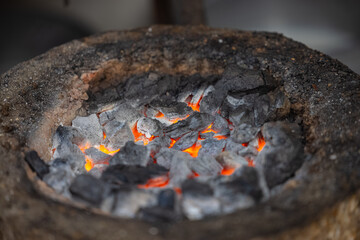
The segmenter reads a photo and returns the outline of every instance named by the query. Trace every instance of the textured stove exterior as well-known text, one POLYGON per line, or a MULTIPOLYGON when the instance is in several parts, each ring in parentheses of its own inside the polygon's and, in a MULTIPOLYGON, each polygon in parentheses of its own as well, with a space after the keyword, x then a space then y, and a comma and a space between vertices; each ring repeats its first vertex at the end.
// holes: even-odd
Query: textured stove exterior
POLYGON ((199 27, 155 26, 138 30, 106 33, 67 43, 33 59, 18 65, 1 76, 0 81, 0 235, 4 239, 182 239, 317 239, 326 237, 330 239, 352 239, 359 237, 360 207, 360 154, 359 150, 360 142, 360 77, 338 61, 275 33, 247 32, 199 27), (246 67, 266 70, 274 77, 282 80, 285 92, 290 101, 294 118, 300 118, 305 135, 305 148, 314 156, 307 160, 298 172, 294 180, 288 183, 284 192, 269 201, 254 208, 238 211, 230 215, 193 222, 185 221, 171 225, 153 225, 136 220, 128 220, 113 218, 62 202, 52 192, 46 193, 40 190, 44 188, 31 172, 23 160, 25 150, 34 149, 45 159, 49 159, 51 137, 59 123, 69 124, 82 110, 82 102, 89 98, 86 91, 90 89, 93 94, 122 81, 133 74, 154 70, 168 74, 192 75, 198 73, 203 75, 220 74, 230 62, 246 67))

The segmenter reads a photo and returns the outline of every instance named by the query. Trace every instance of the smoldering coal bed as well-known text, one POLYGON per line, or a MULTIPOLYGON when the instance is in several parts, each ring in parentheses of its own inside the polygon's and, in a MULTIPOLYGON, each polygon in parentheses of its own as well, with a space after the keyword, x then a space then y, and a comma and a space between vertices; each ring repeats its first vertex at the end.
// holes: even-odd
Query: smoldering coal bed
POLYGON ((25 158, 41 179, 58 193, 68 198, 100 209, 105 212, 119 217, 143 219, 149 221, 178 221, 182 219, 198 220, 207 217, 231 213, 238 209, 250 207, 267 200, 270 196, 278 193, 281 185, 292 177, 304 160, 301 129, 290 113, 290 103, 277 81, 265 71, 243 68, 236 65, 229 65, 221 75, 212 75, 207 77, 196 75, 185 77, 164 75, 156 72, 149 72, 131 77, 121 84, 91 96, 85 107, 87 112, 75 118, 70 126, 59 126, 53 137, 52 157, 49 164, 44 163, 35 152, 29 152, 25 158))

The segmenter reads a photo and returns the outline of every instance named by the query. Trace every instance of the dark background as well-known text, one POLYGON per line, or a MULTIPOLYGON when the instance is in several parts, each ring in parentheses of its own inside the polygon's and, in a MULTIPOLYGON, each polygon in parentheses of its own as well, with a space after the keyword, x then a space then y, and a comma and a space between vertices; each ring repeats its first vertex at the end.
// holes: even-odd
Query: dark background
POLYGON ((271 31, 279 32, 310 47, 321 51, 343 62, 356 72, 360 74, 360 1, 350 0, 63 0, 62 0, 2 0, 0 4, 0 24, 1 28, 0 43, 0 74, 20 62, 31 58, 44 52, 53 47, 71 40, 99 32, 135 28, 157 23, 170 24, 206 24, 213 27, 222 27, 246 30, 271 31))

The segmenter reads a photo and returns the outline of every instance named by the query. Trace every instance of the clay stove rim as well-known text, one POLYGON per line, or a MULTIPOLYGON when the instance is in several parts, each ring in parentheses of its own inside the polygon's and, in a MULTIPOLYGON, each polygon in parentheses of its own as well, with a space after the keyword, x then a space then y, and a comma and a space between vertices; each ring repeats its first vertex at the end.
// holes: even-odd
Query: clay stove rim
MULTIPOLYGON (((326 201, 320 201, 316 196, 316 202, 312 202, 312 206, 306 206, 306 198, 297 203, 298 209, 296 217, 286 216, 294 211, 290 204, 288 210, 277 203, 287 199, 291 195, 307 192, 308 196, 316 192, 318 188, 327 185, 327 180, 320 177, 314 177, 310 180, 312 185, 308 184, 309 179, 304 179, 304 182, 291 182, 284 192, 271 201, 249 209, 241 210, 229 215, 189 223, 188 221, 181 222, 167 228, 166 233, 171 235, 179 233, 179 229, 195 229, 199 232, 208 230, 210 226, 219 226, 211 231, 239 231, 254 227, 253 223, 262 218, 272 221, 257 227, 244 236, 260 233, 274 232, 283 228, 292 226, 320 213, 324 209, 350 194, 356 189, 356 179, 354 186, 341 188, 345 181, 340 182, 338 189, 328 189, 325 193, 326 201), (288 222, 281 222, 286 217, 288 222)), ((56 102, 50 101, 55 95, 48 95, 46 110, 42 109, 39 113, 43 115, 45 122, 39 124, 36 120, 29 124, 24 125, 16 120, 12 124, 18 127, 16 131, 6 135, 28 143, 22 151, 32 148, 37 150, 43 158, 48 159, 46 153, 48 148, 44 149, 37 147, 49 145, 51 134, 62 119, 64 125, 68 124, 75 116, 76 110, 81 108, 82 102, 87 98, 84 93, 92 83, 108 77, 122 69, 126 70, 124 75, 146 71, 149 66, 139 65, 136 61, 131 65, 115 59, 107 59, 103 56, 89 66, 71 66, 69 72, 57 78, 62 80, 61 84, 49 85, 48 92, 59 93, 69 90, 75 90, 79 92, 66 92, 67 96, 56 102), (33 136, 40 136, 41 141, 27 141, 33 136), (65 105, 72 110, 63 112, 65 105), (63 113, 66 118, 61 118, 63 113), (42 137, 45 132, 46 137, 42 137)), ((33 66, 37 66, 39 75, 33 74, 31 81, 27 80, 23 83, 36 82, 42 83, 42 78, 46 72, 50 76, 57 76, 57 60, 63 56, 66 60, 76 58, 76 54, 87 51, 88 47, 95 47, 101 44, 111 43, 120 44, 125 41, 139 41, 148 34, 149 28, 139 29, 140 30, 107 33, 87 38, 80 41, 76 40, 56 48, 34 59, 19 65, 2 75, 1 80, 11 77, 18 81, 22 79, 21 75, 33 66)), ((276 34, 243 32, 214 29, 203 27, 188 27, 152 26, 152 37, 161 39, 162 35, 170 36, 174 35, 193 40, 200 36, 205 36, 209 38, 225 38, 233 37, 249 41, 256 45, 267 38, 274 42, 293 44, 299 48, 304 48, 303 56, 310 53, 317 57, 322 58, 339 67, 344 67, 330 58, 276 34)), ((313 116, 309 113, 309 103, 302 104, 294 103, 291 108, 304 118, 304 128, 306 139, 306 148, 315 155, 305 163, 305 167, 316 172, 316 164, 323 163, 325 158, 330 159, 330 154, 324 150, 316 148, 320 141, 335 151, 331 154, 339 153, 340 159, 345 149, 332 145, 337 139, 330 142, 326 139, 321 137, 314 138, 314 133, 321 128, 319 124, 323 119, 317 115, 313 116)), ((158 67, 157 71, 163 71, 164 73, 175 72, 181 74, 192 74, 197 70, 185 64, 172 69, 165 68, 165 70, 158 67)), ((333 171, 337 164, 327 163, 327 168, 323 169, 329 177, 340 177, 333 171)), ((144 224, 137 220, 125 220, 116 218, 117 224, 126 221, 137 224, 144 224)), ((216 67, 211 66, 206 69, 220 73, 222 69, 221 64, 216 67)), ((347 78, 359 80, 359 76, 348 70, 347 78)), ((291 93, 287 92, 292 100, 301 100, 302 96, 296 96, 291 93)), ((350 150, 356 143, 346 141, 350 150)), ((43 196, 36 201, 47 201, 47 196, 43 196)), ((71 209, 81 215, 81 209, 71 209)), ((11 93, 1 90, 7 96, 11 96, 11 93)), ((6 154, 16 154, 13 149, 6 154)), ((16 162, 23 162, 19 155, 16 162)), ((64 205, 56 201, 55 205, 64 205)), ((258 51, 253 55, 260 55, 258 51)), ((306 64, 302 58, 302 64, 306 64)), ((201 74, 207 74, 204 70, 201 74)), ((15 93, 21 94, 21 90, 15 93)), ((344 126, 347 130, 350 126, 344 126)), ((21 105, 20 109, 26 107, 21 105)), ((310 200, 315 199, 309 196, 310 200)))

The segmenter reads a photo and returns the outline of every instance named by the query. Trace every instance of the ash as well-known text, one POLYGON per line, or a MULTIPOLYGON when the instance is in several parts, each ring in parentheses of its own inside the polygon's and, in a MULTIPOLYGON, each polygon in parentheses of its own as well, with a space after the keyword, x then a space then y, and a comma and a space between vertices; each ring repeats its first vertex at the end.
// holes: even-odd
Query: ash
POLYGON ((138 76, 133 76, 116 88, 116 99, 110 103, 95 107, 96 103, 109 98, 104 94, 98 94, 88 108, 88 116, 75 117, 71 126, 59 126, 53 137, 52 158, 49 164, 45 164, 35 153, 28 155, 27 160, 34 171, 56 192, 66 197, 100 209, 110 214, 125 218, 137 218, 154 222, 172 222, 184 219, 197 220, 212 216, 231 213, 237 210, 256 206, 270 197, 273 189, 277 189, 292 177, 304 161, 300 127, 288 119, 290 103, 278 82, 262 71, 245 69, 235 65, 229 65, 221 75, 204 77, 197 75, 179 78, 172 76, 165 76, 152 72, 138 76))

